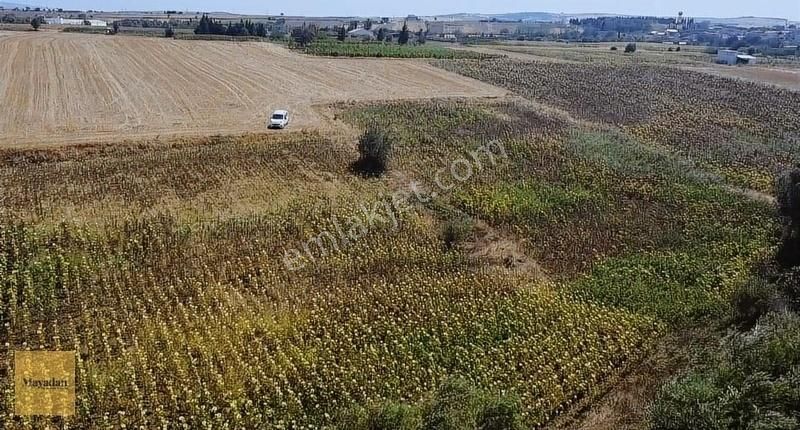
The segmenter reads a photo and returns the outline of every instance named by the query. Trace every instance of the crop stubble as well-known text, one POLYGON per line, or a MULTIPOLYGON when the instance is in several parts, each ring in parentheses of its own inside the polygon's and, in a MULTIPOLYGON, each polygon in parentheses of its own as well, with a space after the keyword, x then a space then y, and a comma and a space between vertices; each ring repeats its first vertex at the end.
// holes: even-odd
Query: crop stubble
POLYGON ((295 129, 319 128, 324 121, 312 106, 343 100, 407 99, 441 97, 500 96, 506 92, 488 84, 435 69, 422 61, 375 59, 338 59, 312 58, 296 54, 276 45, 264 43, 226 43, 40 32, 11 34, 0 37, 0 82, 0 145, 39 145, 171 135, 240 133, 262 130, 269 110, 286 107, 294 112, 295 129))

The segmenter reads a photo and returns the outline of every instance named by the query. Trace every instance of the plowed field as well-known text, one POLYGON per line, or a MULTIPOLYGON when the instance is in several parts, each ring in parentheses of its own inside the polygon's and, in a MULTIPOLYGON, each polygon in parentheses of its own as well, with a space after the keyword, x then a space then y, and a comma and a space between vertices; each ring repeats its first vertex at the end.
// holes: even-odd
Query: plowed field
POLYGON ((234 43, 38 32, 0 33, 0 126, 0 145, 42 145, 165 135, 234 133, 263 130, 268 115, 273 109, 286 108, 293 112, 295 129, 317 128, 325 122, 312 106, 343 100, 376 100, 406 98, 500 96, 506 92, 495 87, 434 68, 421 61, 378 59, 334 59, 305 57, 269 43, 234 43))

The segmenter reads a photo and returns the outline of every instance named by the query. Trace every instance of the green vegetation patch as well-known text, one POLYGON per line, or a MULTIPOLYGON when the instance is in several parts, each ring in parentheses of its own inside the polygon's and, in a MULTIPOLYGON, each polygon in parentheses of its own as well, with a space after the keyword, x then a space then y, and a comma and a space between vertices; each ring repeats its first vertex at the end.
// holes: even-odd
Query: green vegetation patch
POLYGON ((663 186, 654 194, 654 198, 672 201, 683 208, 683 221, 681 229, 673 232, 674 236, 663 242, 658 249, 648 252, 630 253, 601 262, 588 275, 574 283, 570 288, 603 303, 655 316, 673 324, 681 325, 712 316, 719 316, 729 309, 729 302, 734 291, 745 282, 753 265, 771 250, 776 230, 769 207, 710 185, 696 184, 663 186))
POLYGON ((796 313, 770 313, 760 319, 757 326, 750 331, 733 333, 724 340, 721 350, 713 354, 708 364, 672 381, 663 387, 650 411, 651 428, 655 430, 674 430, 693 429, 702 430, 759 428, 781 430, 797 429, 800 424, 800 347, 800 318, 796 313))
POLYGON ((557 217, 563 217, 582 206, 599 201, 599 196, 577 185, 569 185, 531 181, 525 181, 514 184, 503 183, 496 185, 469 189, 457 194, 456 198, 461 207, 468 212, 497 223, 505 223, 509 224, 518 223, 533 225, 552 220, 557 217))
POLYGON ((481 59, 491 57, 486 54, 471 51, 459 50, 436 46, 412 45, 403 45, 379 42, 344 42, 328 40, 321 40, 312 43, 305 47, 306 54, 321 56, 364 57, 420 58, 443 59, 481 59))

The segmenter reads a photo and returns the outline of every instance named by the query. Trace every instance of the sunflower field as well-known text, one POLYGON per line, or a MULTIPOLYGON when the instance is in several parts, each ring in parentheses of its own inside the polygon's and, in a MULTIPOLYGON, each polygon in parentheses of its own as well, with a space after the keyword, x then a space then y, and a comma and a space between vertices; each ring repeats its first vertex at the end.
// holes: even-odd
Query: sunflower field
POLYGON ((729 114, 698 123, 699 130, 726 123, 745 141, 761 141, 764 151, 748 155, 735 145, 699 156, 690 130, 680 143, 659 127, 667 117, 685 122, 702 114, 696 109, 634 108, 691 94, 661 85, 677 77, 638 66, 612 70, 610 80, 625 96, 572 81, 577 76, 587 81, 603 70, 521 65, 505 60, 459 60, 437 64, 512 89, 528 99, 407 101, 334 105, 337 119, 358 130, 376 124, 394 139, 390 171, 380 178, 363 178, 350 170, 357 157, 356 142, 315 132, 174 139, 42 149, 0 149, 0 372, 0 421, 5 429, 74 428, 266 428, 283 429, 374 428, 374 422, 393 422, 400 428, 437 428, 443 422, 459 422, 459 428, 478 428, 501 417, 526 428, 540 428, 608 389, 615 379, 646 356, 663 333, 675 327, 700 323, 725 314, 730 296, 756 262, 773 248, 778 227, 771 206, 738 193, 725 170, 780 165, 794 158, 794 98, 776 102, 788 108, 738 107, 733 93, 709 101, 729 114), (77 358, 77 415, 64 418, 14 416, 13 353, 20 350, 75 350, 77 358), (444 405, 453 386, 493 401, 469 413, 444 405), (409 197, 407 211, 392 205, 398 191, 409 197), (463 220, 463 234, 448 238, 447 226, 463 220), (501 152, 488 155, 475 149, 490 143, 501 152), (534 262, 542 273, 530 274, 520 260, 534 262), (504 254, 500 242, 513 244, 519 254, 504 254), (543 101, 558 109, 541 109, 543 101))

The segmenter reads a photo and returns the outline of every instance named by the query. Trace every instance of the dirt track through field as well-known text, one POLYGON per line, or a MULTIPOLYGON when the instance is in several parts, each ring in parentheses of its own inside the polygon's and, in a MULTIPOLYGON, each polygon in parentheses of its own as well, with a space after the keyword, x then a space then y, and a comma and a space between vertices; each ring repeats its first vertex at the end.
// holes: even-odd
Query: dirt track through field
POLYGON ((430 66, 423 61, 382 59, 338 59, 307 57, 269 43, 246 43, 183 41, 155 38, 71 34, 50 32, 0 33, 0 137, 0 146, 19 145, 43 145, 166 135, 239 133, 263 130, 268 115, 273 109, 286 108, 294 113, 294 129, 320 128, 327 125, 313 106, 340 101, 443 97, 493 97, 507 94, 504 90, 430 66))

